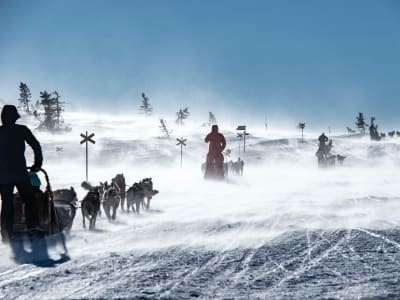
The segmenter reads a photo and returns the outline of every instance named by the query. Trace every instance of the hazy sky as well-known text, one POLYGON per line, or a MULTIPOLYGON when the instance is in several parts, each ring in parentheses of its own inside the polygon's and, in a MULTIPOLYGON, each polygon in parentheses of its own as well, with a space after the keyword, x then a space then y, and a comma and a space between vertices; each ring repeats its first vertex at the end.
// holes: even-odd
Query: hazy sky
POLYGON ((346 123, 351 125, 358 111, 364 111, 366 115, 375 114, 379 124, 399 124, 400 96, 400 1, 294 1, 244 1, 201 0, 88 1, 38 1, 0 0, 0 98, 13 103, 18 97, 18 82, 24 80, 30 87, 36 100, 41 90, 57 91, 75 107, 91 107, 96 110, 135 110, 139 104, 140 92, 147 92, 158 114, 172 114, 180 107, 190 106, 193 113, 211 110, 219 114, 248 118, 255 113, 262 123, 265 115, 319 123, 346 123))

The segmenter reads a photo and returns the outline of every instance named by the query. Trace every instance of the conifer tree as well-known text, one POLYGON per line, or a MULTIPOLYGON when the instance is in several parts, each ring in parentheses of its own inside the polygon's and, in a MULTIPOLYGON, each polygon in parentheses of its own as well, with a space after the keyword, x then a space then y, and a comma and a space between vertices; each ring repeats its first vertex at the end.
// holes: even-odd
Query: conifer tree
POLYGON ((217 121, 215 115, 211 112, 209 112, 209 118, 208 125, 211 125, 209 126, 217 124, 217 121))
POLYGON ((52 93, 56 96, 53 98, 55 102, 55 122, 56 126, 59 130, 60 126, 60 124, 62 117, 62 113, 64 110, 64 106, 65 102, 60 101, 61 96, 59 94, 56 90, 52 93))
POLYGON ((356 123, 355 123, 357 127, 361 133, 365 133, 365 127, 367 126, 365 122, 365 119, 363 113, 359 112, 359 114, 357 118, 355 119, 357 119, 356 123))
POLYGON ((163 132, 165 134, 168 139, 170 139, 170 134, 172 131, 167 128, 166 122, 165 120, 161 118, 160 121, 160 125, 159 127, 162 133, 163 132))
POLYGON ((149 101, 149 98, 144 94, 146 93, 142 93, 141 95, 142 99, 142 103, 139 109, 141 112, 147 116, 151 115, 153 109, 149 101))
POLYGON ((175 114, 177 114, 177 118, 176 123, 181 125, 183 124, 183 120, 185 120, 190 114, 188 110, 188 107, 187 107, 183 109, 181 109, 175 114))
POLYGON ((43 108, 44 112, 44 119, 40 127, 50 130, 54 129, 56 124, 57 108, 56 99, 51 97, 51 94, 49 93, 45 90, 46 91, 40 92, 40 104, 43 108))
POLYGON ((30 108, 31 97, 31 93, 29 88, 26 83, 20 82, 19 88, 20 92, 20 98, 18 99, 19 103, 19 107, 23 109, 23 111, 29 114, 31 113, 30 108))

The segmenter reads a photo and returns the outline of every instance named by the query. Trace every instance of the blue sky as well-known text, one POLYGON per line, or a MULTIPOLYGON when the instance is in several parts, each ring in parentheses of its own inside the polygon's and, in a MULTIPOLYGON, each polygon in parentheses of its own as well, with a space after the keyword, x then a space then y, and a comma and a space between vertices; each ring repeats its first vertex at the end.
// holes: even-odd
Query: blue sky
POLYGON ((136 109, 142 90, 148 94, 158 114, 172 114, 180 107, 190 106, 194 114, 210 110, 235 118, 258 118, 263 122, 265 115, 275 118, 288 118, 322 124, 351 124, 358 111, 376 115, 378 123, 390 126, 399 125, 400 97, 400 1, 266 1, 223 1, 166 0, 128 1, 60 1, 34 1, 0 0, 0 97, 11 103, 17 99, 19 80, 28 83, 36 99, 40 90, 58 91, 72 106, 112 111, 136 109))

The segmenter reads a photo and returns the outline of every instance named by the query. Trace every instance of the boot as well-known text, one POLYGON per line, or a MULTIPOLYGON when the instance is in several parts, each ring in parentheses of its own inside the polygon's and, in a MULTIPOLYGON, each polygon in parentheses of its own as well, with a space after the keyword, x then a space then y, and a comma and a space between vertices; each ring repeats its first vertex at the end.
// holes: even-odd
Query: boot
POLYGON ((37 228, 34 228, 29 230, 28 236, 31 243, 31 246, 32 250, 30 254, 30 257, 32 261, 36 262, 49 260, 50 258, 48 254, 47 244, 46 244, 44 231, 41 230, 37 228))
POLYGON ((22 235, 14 234, 12 238, 12 239, 9 240, 11 249, 13 253, 13 257, 16 262, 21 264, 25 263, 29 263, 29 254, 25 249, 23 243, 23 237, 22 235))

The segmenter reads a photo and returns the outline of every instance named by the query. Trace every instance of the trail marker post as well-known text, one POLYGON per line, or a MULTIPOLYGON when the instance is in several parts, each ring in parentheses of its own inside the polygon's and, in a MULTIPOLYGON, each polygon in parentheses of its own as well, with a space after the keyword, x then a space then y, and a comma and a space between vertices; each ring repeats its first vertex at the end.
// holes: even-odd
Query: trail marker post
POLYGON ((305 127, 305 123, 299 123, 298 128, 300 128, 302 131, 302 143, 304 143, 303 132, 305 127))
POLYGON ((243 136, 243 134, 242 133, 238 133, 237 136, 239 139, 239 158, 240 156, 241 143, 243 136))
POLYGON ((250 135, 250 134, 246 132, 246 125, 239 125, 236 130, 243 130, 243 134, 242 132, 243 138, 243 152, 245 152, 246 148, 245 149, 246 143, 246 136, 249 135, 250 135))
POLYGON ((64 147, 56 147, 56 153, 58 154, 58 158, 60 158, 60 156, 64 149, 62 148, 64 147))
POLYGON ((232 152, 231 149, 227 149, 223 154, 227 157, 229 158, 232 152))
POLYGON ((95 142, 92 138, 96 135, 93 133, 92 132, 89 136, 87 131, 86 130, 86 134, 81 133, 80 136, 82 137, 82 141, 81 139, 80 144, 86 143, 86 181, 88 181, 88 142, 95 144, 95 142))
POLYGON ((175 145, 179 146, 180 144, 181 151, 180 166, 182 168, 183 152, 183 146, 186 146, 186 143, 187 139, 183 139, 183 138, 182 136, 179 140, 179 138, 175 139, 179 142, 175 145))

